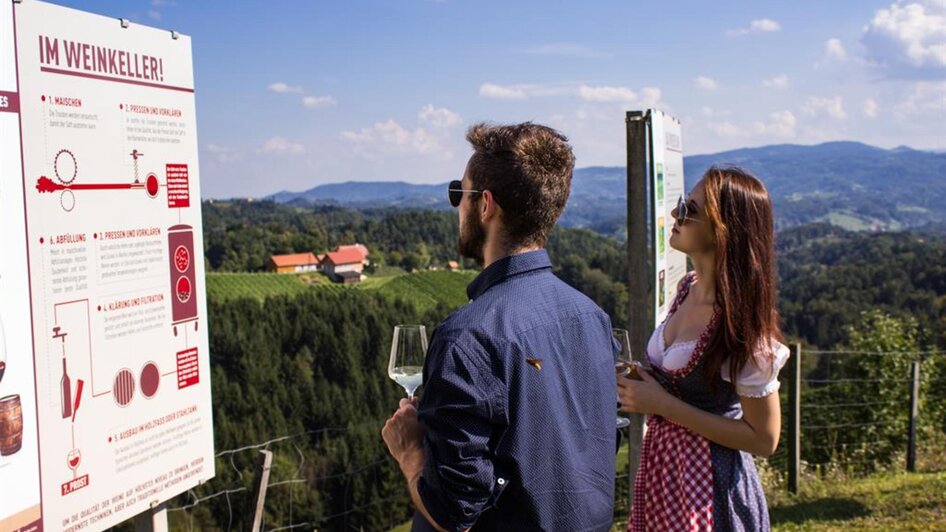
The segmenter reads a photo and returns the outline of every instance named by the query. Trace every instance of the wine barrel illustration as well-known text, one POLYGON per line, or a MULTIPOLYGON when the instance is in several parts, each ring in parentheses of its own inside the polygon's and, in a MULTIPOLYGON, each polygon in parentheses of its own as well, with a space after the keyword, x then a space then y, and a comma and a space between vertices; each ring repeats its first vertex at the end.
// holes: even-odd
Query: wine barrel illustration
POLYGON ((22 407, 19 395, 10 395, 0 398, 0 455, 4 456, 11 455, 19 451, 22 445, 23 423, 22 407))

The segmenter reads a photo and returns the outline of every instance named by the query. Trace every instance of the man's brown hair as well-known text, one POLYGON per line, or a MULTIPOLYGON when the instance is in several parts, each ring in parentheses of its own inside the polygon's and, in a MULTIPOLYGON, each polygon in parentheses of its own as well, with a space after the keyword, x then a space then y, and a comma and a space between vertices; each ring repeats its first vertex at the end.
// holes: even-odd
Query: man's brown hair
POLYGON ((482 122, 471 127, 466 137, 475 151, 468 166, 473 188, 477 190, 490 190, 501 208, 507 244, 513 246, 545 246, 549 233, 563 211, 569 196, 575 158, 565 136, 549 127, 526 122, 514 125, 491 125, 482 122))

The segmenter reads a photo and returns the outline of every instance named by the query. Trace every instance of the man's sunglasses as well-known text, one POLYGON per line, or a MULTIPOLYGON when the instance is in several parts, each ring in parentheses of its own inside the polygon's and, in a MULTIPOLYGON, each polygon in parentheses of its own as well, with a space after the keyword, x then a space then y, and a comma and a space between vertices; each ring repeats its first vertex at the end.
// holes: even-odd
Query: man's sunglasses
POLYGON ((454 207, 459 207, 464 193, 466 192, 479 194, 483 192, 479 190, 462 189, 462 182, 458 180, 454 180, 449 183, 448 190, 448 197, 450 204, 454 207))
POLYGON ((686 225, 687 221, 699 222, 703 221, 696 218, 698 212, 696 203, 692 201, 685 201, 684 197, 681 195, 678 199, 675 209, 671 211, 671 215, 676 219, 680 226, 686 225))

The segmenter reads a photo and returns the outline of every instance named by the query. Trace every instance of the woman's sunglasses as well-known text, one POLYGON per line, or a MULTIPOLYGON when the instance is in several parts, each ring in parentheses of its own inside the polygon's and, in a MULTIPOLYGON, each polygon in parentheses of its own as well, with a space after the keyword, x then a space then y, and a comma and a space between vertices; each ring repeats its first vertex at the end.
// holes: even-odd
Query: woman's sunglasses
POLYGON ((671 211, 671 215, 676 219, 680 226, 685 225, 688 221, 701 222, 696 216, 698 212, 696 203, 691 201, 685 201, 684 197, 680 195, 676 207, 671 211))
POLYGON ((460 206, 464 192, 475 193, 481 193, 482 191, 478 190, 462 189, 462 182, 458 180, 454 180, 449 183, 448 188, 448 198, 451 205, 456 208, 460 206))

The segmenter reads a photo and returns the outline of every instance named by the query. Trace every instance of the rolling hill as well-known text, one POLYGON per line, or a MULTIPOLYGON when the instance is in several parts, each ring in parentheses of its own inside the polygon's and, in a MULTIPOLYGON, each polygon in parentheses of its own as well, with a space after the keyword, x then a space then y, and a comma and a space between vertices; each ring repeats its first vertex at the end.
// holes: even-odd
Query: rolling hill
MULTIPOLYGON (((713 164, 736 164, 751 170, 767 184, 774 200, 779 228, 824 221, 852 230, 891 230, 946 222, 946 212, 938 208, 946 199, 946 153, 923 151, 902 147, 887 150, 855 142, 830 142, 811 146, 783 144, 685 157, 685 170, 688 188, 693 186, 704 170, 713 164)), ((569 203, 560 223, 567 227, 585 227, 610 236, 623 237, 626 203, 625 169, 621 167, 589 167, 576 169, 569 203)), ((400 182, 351 182, 318 186, 303 192, 280 192, 269 197, 277 202, 304 205, 325 203, 357 207, 391 207, 449 209, 444 190, 447 185, 417 185, 400 182)))
POLYGON ((207 293, 210 300, 224 301, 246 297, 261 300, 274 296, 293 296, 309 290, 324 291, 360 290, 375 291, 393 300, 399 298, 413 303, 419 311, 424 312, 444 303, 453 309, 467 303, 466 288, 478 272, 470 271, 419 271, 414 273, 373 277, 369 276, 365 282, 355 285, 345 286, 330 282, 321 274, 226 273, 207 272, 207 293))

